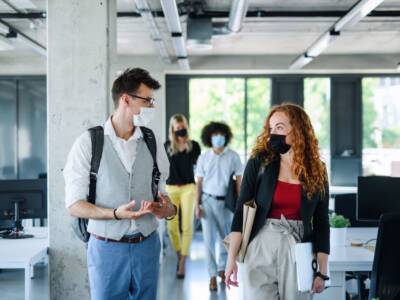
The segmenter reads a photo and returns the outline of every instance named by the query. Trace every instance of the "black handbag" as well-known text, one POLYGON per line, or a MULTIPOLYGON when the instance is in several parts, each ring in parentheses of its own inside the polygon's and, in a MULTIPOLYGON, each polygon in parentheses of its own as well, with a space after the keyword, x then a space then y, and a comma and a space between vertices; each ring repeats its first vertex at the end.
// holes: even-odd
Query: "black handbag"
POLYGON ((237 199, 238 199, 236 178, 234 178, 234 171, 230 176, 227 192, 225 199, 225 207, 229 209, 231 212, 235 212, 237 203, 237 199))

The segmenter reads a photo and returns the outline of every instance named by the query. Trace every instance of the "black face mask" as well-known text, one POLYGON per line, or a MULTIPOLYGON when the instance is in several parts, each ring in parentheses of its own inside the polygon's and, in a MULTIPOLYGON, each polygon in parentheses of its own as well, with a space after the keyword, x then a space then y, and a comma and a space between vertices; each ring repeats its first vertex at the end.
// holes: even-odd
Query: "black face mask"
POLYGON ((269 147, 274 151, 279 152, 277 153, 283 154, 287 153, 291 147, 290 145, 286 144, 285 140, 286 136, 287 135, 271 134, 268 143, 269 147))
POLYGON ((175 135, 179 137, 186 137, 187 135, 187 129, 183 129, 175 131, 175 135))

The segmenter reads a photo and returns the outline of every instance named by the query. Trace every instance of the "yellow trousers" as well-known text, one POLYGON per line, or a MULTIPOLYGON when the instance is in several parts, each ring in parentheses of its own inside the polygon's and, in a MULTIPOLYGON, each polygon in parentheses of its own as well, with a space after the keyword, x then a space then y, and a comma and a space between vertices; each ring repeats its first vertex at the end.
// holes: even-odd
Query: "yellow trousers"
POLYGON ((196 188, 195 184, 187 184, 182 186, 170 185, 166 185, 166 190, 173 204, 175 204, 181 211, 181 221, 182 235, 180 234, 179 225, 179 218, 178 216, 171 220, 167 222, 168 231, 171 242, 175 250, 180 252, 181 254, 185 256, 189 254, 189 249, 193 234, 193 228, 194 210, 195 204, 196 188))

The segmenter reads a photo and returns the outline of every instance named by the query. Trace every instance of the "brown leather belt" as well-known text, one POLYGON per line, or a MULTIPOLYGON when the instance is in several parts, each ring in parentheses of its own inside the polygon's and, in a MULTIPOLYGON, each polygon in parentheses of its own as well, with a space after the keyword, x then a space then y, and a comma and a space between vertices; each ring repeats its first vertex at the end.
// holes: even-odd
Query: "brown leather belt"
POLYGON ((139 243, 143 241, 149 237, 148 235, 147 237, 142 235, 134 237, 123 237, 119 240, 115 240, 113 239, 107 238, 93 234, 92 234, 95 238, 99 240, 112 242, 121 243, 127 243, 134 244, 139 243))

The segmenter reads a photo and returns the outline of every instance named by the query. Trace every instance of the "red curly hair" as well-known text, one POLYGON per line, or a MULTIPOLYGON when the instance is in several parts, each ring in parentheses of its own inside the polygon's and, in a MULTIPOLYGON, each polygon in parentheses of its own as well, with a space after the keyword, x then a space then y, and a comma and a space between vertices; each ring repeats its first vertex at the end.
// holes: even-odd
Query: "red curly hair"
POLYGON ((278 154, 273 151, 268 145, 268 141, 270 136, 270 119, 273 114, 277 112, 284 112, 289 119, 291 126, 293 127, 292 132, 294 138, 294 142, 291 147, 293 151, 293 163, 292 170, 299 179, 309 200, 313 194, 317 192, 324 193, 326 189, 327 177, 325 164, 321 161, 317 139, 309 117, 302 107, 294 104, 285 103, 272 108, 265 121, 262 133, 257 138, 255 145, 252 150, 251 157, 261 156, 264 164, 268 164, 278 158, 278 154))

